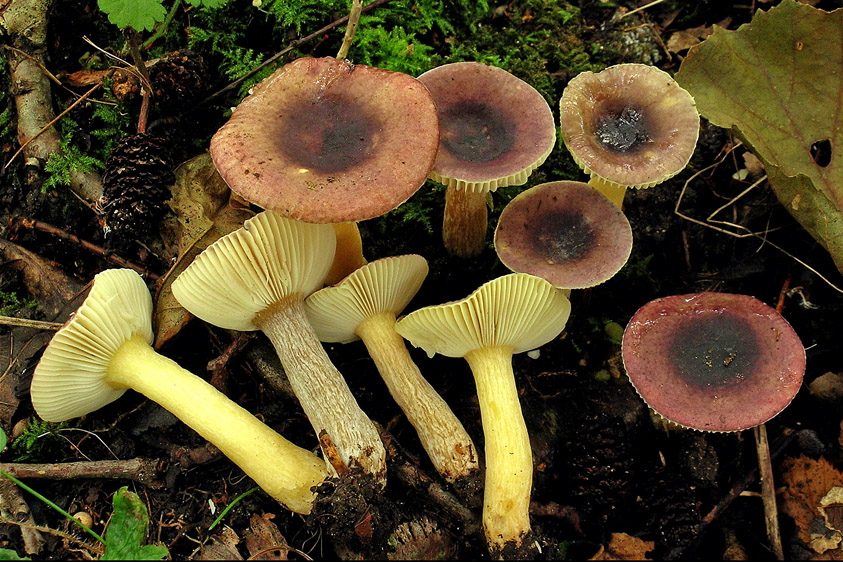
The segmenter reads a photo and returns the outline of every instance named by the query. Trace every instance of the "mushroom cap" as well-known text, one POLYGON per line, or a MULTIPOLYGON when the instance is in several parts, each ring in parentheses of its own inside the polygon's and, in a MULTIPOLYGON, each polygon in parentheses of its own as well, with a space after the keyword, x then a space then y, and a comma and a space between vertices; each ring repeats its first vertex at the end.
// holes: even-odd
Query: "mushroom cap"
POLYGON ((775 416, 789 404, 799 390, 805 370, 806 357, 802 342, 787 321, 772 308, 751 296, 723 293, 701 293, 663 297, 646 304, 634 314, 624 333, 622 344, 623 362, 630 380, 645 402, 662 417, 683 426, 703 431, 724 432, 740 431, 760 425, 775 416))
POLYGON ((584 72, 573 78, 565 88, 560 103, 560 133, 573 158, 582 169, 596 179, 611 185, 630 187, 650 187, 669 179, 685 167, 693 153, 699 133, 699 115, 692 96, 677 84, 669 74, 655 67, 642 64, 621 64, 609 67, 598 73, 584 72))
POLYGON ((567 297, 545 280, 525 273, 514 273, 497 278, 482 285, 465 299, 439 305, 430 306, 414 311, 397 322, 396 331, 415 346, 423 348, 430 357, 437 353, 451 357, 462 357, 476 349, 496 346, 513 348, 513 354, 535 349, 555 338, 565 327, 571 308, 567 297))
POLYGON ((128 339, 138 335, 151 345, 154 338, 151 325, 153 305, 150 293, 144 281, 136 272, 126 269, 105 270, 95 276, 91 290, 83 303, 63 327, 53 336, 34 372, 31 384, 31 401, 38 415, 46 421, 57 422, 85 415, 112 402, 121 396, 128 389, 115 387, 104 381, 113 356, 128 339))
POLYGON ((283 299, 298 294, 302 299, 320 287, 332 264, 336 245, 335 231, 332 225, 305 223, 282 217, 270 211, 265 211, 245 221, 243 227, 219 239, 197 256, 172 284, 173 294, 180 304, 197 317, 215 326, 242 331, 252 331, 260 328, 252 322, 255 315, 283 299))
POLYGON ((421 256, 412 254, 408 255, 382 258, 364 265, 350 274, 336 286, 324 288, 312 294, 306 299, 305 308, 309 320, 320 341, 347 343, 360 339, 356 332, 358 326, 366 319, 380 313, 399 314, 416 294, 428 273, 427 261, 421 256))
POLYGON ((232 190, 249 201, 283 216, 308 222, 331 223, 369 219, 390 211, 408 199, 423 185, 433 164, 438 148, 439 130, 435 105, 424 85, 409 75, 328 58, 300 58, 286 65, 261 82, 235 110, 230 119, 211 139, 210 152, 218 171, 232 190))
POLYGON ((548 157, 555 145, 556 131, 552 113, 546 101, 540 93, 528 84, 503 69, 476 62, 458 62, 437 67, 422 74, 418 79, 429 89, 438 109, 440 130, 440 146, 430 178, 450 187, 475 191, 493 191, 500 187, 524 184, 531 173, 548 157))
POLYGON ((630 224, 620 209, 601 193, 587 184, 573 181, 561 181, 541 184, 524 191, 508 203, 501 213, 495 232, 494 245, 501 262, 512 271, 528 273, 545 279, 558 288, 575 289, 591 287, 604 282, 617 273, 629 259, 633 241, 630 224))

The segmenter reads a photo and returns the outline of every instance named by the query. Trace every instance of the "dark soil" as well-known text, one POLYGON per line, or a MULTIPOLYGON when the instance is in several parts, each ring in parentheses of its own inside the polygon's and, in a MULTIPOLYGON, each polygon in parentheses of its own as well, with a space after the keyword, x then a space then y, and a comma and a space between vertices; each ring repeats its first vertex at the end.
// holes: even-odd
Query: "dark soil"
MULTIPOLYGON (((822 457, 843 468, 839 438, 843 404, 824 402, 808 393, 807 384, 827 372, 843 373, 839 344, 843 330, 843 297, 790 256, 795 256, 841 287, 843 280, 825 250, 791 218, 764 181, 717 217, 765 236, 735 237, 685 218, 674 212, 681 193, 680 212, 700 222, 751 184, 731 177, 742 166, 742 147, 729 154, 720 165, 691 179, 693 174, 719 161, 736 143, 729 132, 704 123, 695 155, 686 171, 655 188, 629 191, 623 206, 635 236, 630 262, 611 280, 593 289, 573 291, 571 316, 563 335, 541 348, 539 358, 515 355, 514 366, 534 455, 533 536, 514 557, 588 558, 619 532, 654 542, 649 558, 719 559, 737 542, 751 559, 771 559, 760 498, 739 497, 710 521, 703 518, 758 464, 752 434, 709 434, 666 427, 653 418, 624 375, 616 333, 642 304, 661 296, 709 291, 749 294, 773 306, 783 299, 783 312, 807 348, 806 386, 786 410, 767 424, 776 468, 784 456, 822 457)), ((289 546, 314 558, 488 558, 475 493, 452 489, 435 474, 411 426, 389 395, 362 343, 325 346, 363 408, 392 441, 389 483, 384 491, 364 480, 325 483, 313 514, 307 518, 289 513, 262 492, 247 495, 230 509, 222 523, 243 538, 253 514, 270 514, 289 546)), ((122 399, 38 440, 30 451, 5 451, 3 461, 51 462, 142 457, 160 460, 155 487, 119 480, 31 480, 28 484, 69 512, 88 511, 98 532, 108 523, 113 492, 127 483, 149 507, 149 542, 167 546, 173 559, 199 557, 204 546, 221 541, 223 526, 209 528, 219 512, 255 485, 221 455, 160 407, 129 391, 122 399)), ((25 169, 17 164, 0 177, 0 235, 41 257, 81 285, 112 264, 74 242, 23 228, 12 217, 41 220, 98 245, 106 245, 97 215, 64 191, 44 192, 24 180, 25 169)), ((407 310, 462 298, 486 281, 507 273, 490 244, 476 259, 457 261, 442 250, 440 220, 444 198, 441 187, 430 182, 406 204, 408 209, 426 206, 434 220, 430 231, 396 213, 360 224, 367 259, 418 252, 430 261, 430 276, 407 310)), ((213 374, 213 381, 233 399, 300 446, 317 449, 311 428, 297 403, 255 367, 252 351, 267 344, 257 337, 213 374)), ((95 2, 58 2, 52 12, 51 71, 78 71, 81 34, 107 46, 118 37, 96 12, 95 2)), ((429 381, 446 398, 482 452, 483 436, 471 372, 464 361, 410 351, 429 381)), ((167 140, 173 164, 200 154, 224 119, 219 107, 201 106, 182 115, 159 115, 153 132, 167 140)), ((747 2, 666 2, 635 22, 657 25, 675 13, 670 29, 686 29, 731 19, 729 30, 751 19, 747 2)), ((238 335, 194 321, 160 351, 200 376, 238 335)), ((612 2, 577 1, 584 37, 616 41, 618 25, 608 21, 617 8, 612 2)), ((18 367, 0 371, 0 377, 15 377, 18 406, 2 428, 10 435, 15 424, 34 417, 28 398, 29 378, 39 353, 33 348, 18 367)), ((157 233, 143 233, 145 246, 135 244, 122 256, 160 275, 167 272, 157 233)), ((581 179, 561 146, 525 187, 558 179, 581 179)), ((0 292, 38 301, 18 263, 0 261, 0 292)), ((89 552, 63 537, 44 532, 46 543, 35 559, 87 558, 89 552)), ((27 497, 35 523, 92 542, 43 503, 27 497)), ((812 553, 796 540, 795 522, 780 513, 786 556, 805 559, 812 553)), ((10 353, 33 332, 0 328, 0 356, 10 353)), ((25 552, 18 528, 0 524, 0 547, 25 552)), ((489 233, 500 208, 523 187, 496 193, 489 233)), ((636 61, 638 51, 617 51, 607 63, 636 61)), ((37 307, 18 311, 18 315, 53 320, 37 307)), ((559 93, 570 77, 560 68, 554 76, 559 93)), ((74 118, 84 127, 91 105, 80 108, 74 118)), ((658 61, 660 67, 675 73, 679 59, 658 61)), ((211 69, 210 83, 222 88, 226 81, 211 69)), ((758 492, 759 484, 751 478, 746 489, 758 492)), ((825 0, 818 5, 829 10, 840 6, 825 0)), ((630 9, 645 2, 616 2, 630 9)), ((514 12, 522 1, 500 6, 514 12)), ((498 18, 491 25, 512 26, 498 18)), ((263 47, 269 55, 281 47, 263 47)))

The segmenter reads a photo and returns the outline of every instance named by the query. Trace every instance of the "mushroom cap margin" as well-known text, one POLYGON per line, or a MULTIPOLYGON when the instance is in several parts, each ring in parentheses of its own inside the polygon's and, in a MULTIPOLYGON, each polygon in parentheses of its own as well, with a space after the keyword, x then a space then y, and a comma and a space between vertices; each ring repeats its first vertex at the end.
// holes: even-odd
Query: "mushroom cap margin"
POLYGON ((546 280, 524 273, 513 273, 486 282, 464 299, 447 303, 425 307, 409 314, 398 321, 396 331, 413 345, 422 348, 431 357, 437 353, 450 357, 463 357, 472 350, 491 346, 512 347, 515 354, 535 349, 555 338, 564 328, 570 314, 571 306, 567 297, 546 280))
POLYGON ((52 338, 34 372, 31 385, 31 399, 37 414, 46 421, 57 422, 81 416, 96 410, 118 399, 127 389, 114 387, 104 381, 111 359, 125 341, 135 336, 140 336, 151 345, 154 338, 151 324, 153 307, 151 295, 144 281, 136 272, 126 269, 113 269, 101 272, 95 276, 92 288, 84 302, 63 327, 52 338))

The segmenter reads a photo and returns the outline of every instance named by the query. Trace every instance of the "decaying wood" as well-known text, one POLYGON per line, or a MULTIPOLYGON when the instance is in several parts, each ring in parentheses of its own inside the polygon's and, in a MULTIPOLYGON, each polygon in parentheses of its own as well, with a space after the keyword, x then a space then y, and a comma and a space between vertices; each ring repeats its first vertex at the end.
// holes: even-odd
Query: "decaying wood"
POLYGON ((12 463, 0 463, 0 469, 20 479, 39 479, 60 480, 80 478, 125 479, 141 483, 151 488, 159 489, 163 487, 163 482, 157 478, 166 462, 156 459, 134 458, 126 460, 109 460, 40 464, 12 463))
MULTIPOLYGON (((55 117, 52 101, 50 80, 42 68, 46 65, 47 15, 53 0, 13 0, 6 8, 0 21, 0 27, 8 34, 12 49, 4 49, 10 67, 11 79, 10 91, 15 97, 18 120, 18 140, 22 146, 42 131, 55 117)), ((61 153, 60 137, 55 128, 50 127, 27 145, 24 151, 27 166, 41 172, 50 155, 61 153)), ((71 190, 84 201, 93 204, 102 196, 102 183, 99 174, 76 171, 71 174, 71 190)))

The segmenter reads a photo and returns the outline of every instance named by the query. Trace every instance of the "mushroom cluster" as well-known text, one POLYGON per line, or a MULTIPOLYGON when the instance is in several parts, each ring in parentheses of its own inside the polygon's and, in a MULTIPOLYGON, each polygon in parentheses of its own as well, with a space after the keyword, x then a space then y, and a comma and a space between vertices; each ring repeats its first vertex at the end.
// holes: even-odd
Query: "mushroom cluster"
MULTIPOLYGON (((253 89, 211 141, 210 154, 230 189, 264 210, 199 254, 171 285, 177 302, 201 320, 226 329, 263 332, 274 345, 291 386, 322 445, 335 445, 341 464, 358 466, 385 486, 387 453, 374 423, 367 417, 321 343, 362 340, 394 399, 402 408, 438 472, 451 484, 484 471, 483 528, 493 555, 521 544, 531 531, 529 508, 533 471, 531 447, 512 366, 512 355, 540 348, 563 332, 572 307, 565 290, 594 287, 615 275, 630 256, 633 231, 620 209, 625 186, 650 187, 685 167, 696 142, 699 120, 690 97, 663 72, 641 65, 622 65, 571 79, 560 104, 562 137, 576 161, 592 176, 589 184, 558 180, 526 189, 502 210, 493 241, 501 263, 514 272, 484 283, 464 299, 418 309, 399 319, 429 272, 426 259, 416 254, 365 262, 357 223, 389 212, 412 196, 429 178, 447 185, 442 237, 448 253, 460 257, 476 257, 486 246, 488 194, 501 186, 523 185, 557 144, 553 115, 542 94, 505 70, 476 62, 447 63, 417 78, 329 57, 297 59, 281 68, 253 89), (411 358, 404 339, 428 353, 466 359, 475 379, 485 446, 482 458, 465 428, 411 358)), ((309 513, 316 485, 337 472, 331 448, 324 460, 291 444, 203 381, 151 350, 151 300, 142 279, 128 271, 110 271, 98 275, 88 300, 47 348, 32 381, 32 403, 45 420, 62 420, 90 412, 133 388, 161 404, 218 447, 279 502, 300 513, 309 513)), ((798 343, 788 326, 757 304, 733 295, 719 299, 702 295, 667 299, 638 311, 623 338, 624 361, 635 387, 657 412, 684 425, 712 431, 737 430, 762 423, 790 401, 801 379, 798 343), (741 404, 744 389, 763 397, 764 410, 751 415, 741 404), (689 405, 707 408, 703 416, 684 412, 689 405), (670 356, 656 355, 653 345, 675 352, 670 356), (794 354, 777 362, 777 353, 794 354), (671 391, 673 375, 681 382, 671 391)))

